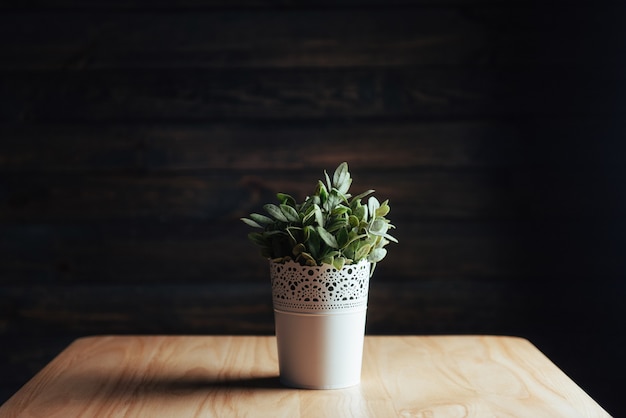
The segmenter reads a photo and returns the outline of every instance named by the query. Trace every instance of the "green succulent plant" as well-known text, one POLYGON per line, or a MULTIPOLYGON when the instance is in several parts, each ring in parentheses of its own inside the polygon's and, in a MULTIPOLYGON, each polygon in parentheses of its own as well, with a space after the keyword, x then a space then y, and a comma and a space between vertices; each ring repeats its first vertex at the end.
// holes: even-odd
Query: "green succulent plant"
POLYGON ((372 195, 375 190, 369 190, 353 197, 348 192, 352 182, 347 163, 343 162, 336 169, 331 179, 325 170, 325 183, 319 180, 315 192, 300 204, 289 194, 277 193, 278 204, 269 203, 263 206, 265 214, 252 213, 246 218, 240 219, 248 225, 261 230, 250 233, 248 236, 251 241, 260 247, 262 256, 277 262, 294 260, 302 265, 315 265, 330 264, 340 271, 344 265, 357 263, 365 258, 372 263, 372 273, 377 262, 381 261, 387 254, 386 245, 390 242, 399 242, 387 232, 394 227, 386 217, 390 210, 388 199, 381 203, 372 195), (361 200, 369 196, 365 204, 361 200))

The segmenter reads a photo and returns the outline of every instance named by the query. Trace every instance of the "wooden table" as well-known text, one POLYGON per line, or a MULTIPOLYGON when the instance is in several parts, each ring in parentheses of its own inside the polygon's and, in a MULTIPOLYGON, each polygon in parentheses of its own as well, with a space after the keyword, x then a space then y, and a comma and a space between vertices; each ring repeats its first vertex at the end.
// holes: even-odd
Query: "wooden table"
POLYGON ((606 412, 528 341, 520 338, 488 336, 448 336, 366 337, 361 384, 347 389, 315 391, 285 388, 279 384, 275 337, 245 336, 105 336, 79 339, 68 347, 0 408, 0 417, 208 417, 212 416, 263 417, 517 417, 608 417, 606 412))

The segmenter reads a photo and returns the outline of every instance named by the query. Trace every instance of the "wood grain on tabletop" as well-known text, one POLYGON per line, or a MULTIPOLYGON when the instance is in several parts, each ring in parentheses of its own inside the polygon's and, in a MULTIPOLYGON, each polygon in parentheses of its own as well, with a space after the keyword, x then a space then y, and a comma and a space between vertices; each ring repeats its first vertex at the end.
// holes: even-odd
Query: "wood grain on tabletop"
POLYGON ((338 390, 319 391, 290 389, 279 385, 275 337, 224 336, 206 337, 121 336, 84 338, 76 341, 36 376, 0 409, 0 417, 37 416, 87 417, 98 416, 264 416, 392 416, 481 417, 485 416, 546 417, 597 417, 609 415, 531 344, 527 340, 507 337, 471 336, 398 337, 366 337, 362 381, 359 386, 338 390))

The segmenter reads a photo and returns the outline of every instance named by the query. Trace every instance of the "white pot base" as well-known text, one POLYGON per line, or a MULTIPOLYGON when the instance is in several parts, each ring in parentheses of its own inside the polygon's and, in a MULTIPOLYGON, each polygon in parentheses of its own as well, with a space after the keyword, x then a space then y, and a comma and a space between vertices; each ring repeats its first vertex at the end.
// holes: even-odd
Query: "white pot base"
POLYGON ((366 308, 355 311, 338 313, 306 314, 275 310, 275 319, 281 384, 292 387, 310 389, 336 389, 354 386, 360 383, 363 344, 365 328, 366 308))

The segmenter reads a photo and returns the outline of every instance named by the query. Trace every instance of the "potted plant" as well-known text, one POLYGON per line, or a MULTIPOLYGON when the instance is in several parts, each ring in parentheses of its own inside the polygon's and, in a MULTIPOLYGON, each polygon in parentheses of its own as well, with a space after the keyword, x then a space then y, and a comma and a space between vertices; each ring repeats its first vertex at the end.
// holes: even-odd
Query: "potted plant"
POLYGON ((335 169, 332 179, 325 170, 325 182, 319 180, 313 195, 307 196, 301 204, 288 194, 277 193, 278 202, 264 205, 265 214, 252 213, 241 221, 258 230, 249 234, 249 239, 260 247, 262 256, 269 259, 281 382, 289 386, 316 389, 340 388, 358 384, 360 380, 369 280, 377 263, 385 257, 387 243, 398 241, 388 233, 394 227, 386 217, 390 210, 388 199, 381 204, 372 194, 375 190, 368 190, 355 196, 348 193, 352 182, 347 163, 343 162, 335 169))

